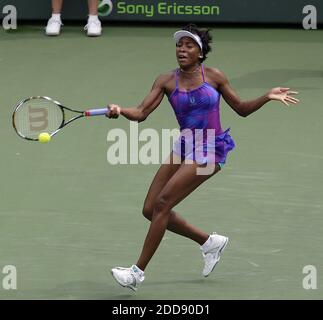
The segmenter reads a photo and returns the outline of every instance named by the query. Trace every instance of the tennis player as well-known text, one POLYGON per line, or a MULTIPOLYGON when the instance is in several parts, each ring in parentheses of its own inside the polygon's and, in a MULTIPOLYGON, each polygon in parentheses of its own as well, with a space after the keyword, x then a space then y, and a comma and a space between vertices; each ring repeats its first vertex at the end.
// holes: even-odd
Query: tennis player
POLYGON ((286 88, 278 87, 272 89, 260 97, 249 101, 242 101, 230 85, 228 80, 222 72, 215 68, 205 67, 203 63, 211 49, 210 45, 211 37, 209 30, 199 29, 193 24, 189 24, 181 30, 175 32, 174 37, 176 44, 177 69, 158 76, 154 83, 150 92, 138 107, 123 108, 115 104, 110 104, 110 112, 107 116, 111 118, 116 118, 121 115, 132 121, 144 121, 159 105, 166 94, 175 113, 181 130, 181 136, 174 144, 172 152, 166 162, 161 165, 154 178, 150 187, 144 203, 143 214, 151 222, 141 253, 137 262, 128 268, 115 267, 111 271, 114 278, 120 285, 136 291, 145 278, 144 272, 164 236, 166 229, 192 240, 199 244, 204 259, 203 276, 207 277, 212 271, 220 259, 221 254, 228 242, 228 237, 215 233, 209 234, 201 230, 184 220, 173 208, 204 182, 222 169, 225 164, 228 153, 234 148, 235 144, 229 133, 229 129, 222 130, 220 119, 220 101, 221 95, 230 107, 242 117, 246 117, 259 109, 271 100, 277 100, 288 106, 300 102, 293 95, 298 93, 286 88), (204 169, 208 166, 213 169, 207 173, 198 174, 198 169, 204 169), (186 134, 189 130, 192 134, 186 134))

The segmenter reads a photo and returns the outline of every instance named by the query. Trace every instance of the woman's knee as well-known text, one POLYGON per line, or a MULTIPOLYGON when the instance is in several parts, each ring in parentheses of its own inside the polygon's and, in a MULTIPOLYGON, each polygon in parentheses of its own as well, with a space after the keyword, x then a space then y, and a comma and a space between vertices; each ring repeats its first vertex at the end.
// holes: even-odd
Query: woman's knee
POLYGON ((153 205, 148 204, 144 204, 144 206, 142 212, 143 215, 146 219, 151 220, 153 215, 153 205))
POLYGON ((164 213, 166 214, 169 213, 171 208, 170 203, 166 196, 164 196, 162 195, 157 198, 154 204, 153 210, 153 214, 157 214, 164 213))
POLYGON ((145 203, 143 208, 142 213, 144 217, 151 221, 154 214, 164 213, 166 214, 170 212, 170 208, 171 209, 169 200, 164 196, 158 196, 154 203, 145 203))

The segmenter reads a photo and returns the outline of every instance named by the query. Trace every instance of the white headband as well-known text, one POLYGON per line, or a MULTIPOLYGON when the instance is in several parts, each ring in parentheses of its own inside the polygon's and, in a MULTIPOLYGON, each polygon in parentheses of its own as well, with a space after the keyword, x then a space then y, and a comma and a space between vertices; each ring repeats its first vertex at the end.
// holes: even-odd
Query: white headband
POLYGON ((174 33, 174 38, 177 44, 181 38, 184 37, 189 37, 193 39, 199 46, 202 51, 203 51, 203 47, 202 43, 201 38, 197 35, 185 30, 181 30, 174 33))

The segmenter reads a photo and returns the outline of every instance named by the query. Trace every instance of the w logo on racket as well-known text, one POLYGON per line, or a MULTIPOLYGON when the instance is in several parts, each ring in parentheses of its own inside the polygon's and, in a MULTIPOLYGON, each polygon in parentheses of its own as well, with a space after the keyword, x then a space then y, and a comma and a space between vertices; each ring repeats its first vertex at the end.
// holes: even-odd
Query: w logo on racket
POLYGON ((30 127, 30 131, 35 131, 44 130, 48 128, 48 112, 47 108, 43 108, 39 107, 37 108, 29 106, 28 107, 29 121, 30 127))

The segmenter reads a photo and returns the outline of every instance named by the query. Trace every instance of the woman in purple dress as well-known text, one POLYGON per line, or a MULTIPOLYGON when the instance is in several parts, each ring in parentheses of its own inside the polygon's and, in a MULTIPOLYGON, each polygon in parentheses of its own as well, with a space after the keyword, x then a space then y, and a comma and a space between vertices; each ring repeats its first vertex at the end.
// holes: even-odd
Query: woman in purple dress
POLYGON ((220 101, 221 95, 230 107, 241 116, 245 117, 258 110, 268 102, 272 100, 280 101, 286 105, 295 104, 300 101, 292 96, 297 93, 287 88, 278 87, 272 89, 260 97, 249 101, 242 101, 231 87, 227 78, 222 72, 215 68, 205 67, 203 63, 211 49, 210 45, 211 37, 208 30, 200 30, 192 23, 173 34, 176 42, 176 55, 179 68, 157 77, 150 92, 138 107, 124 108, 114 104, 110 105, 110 111, 107 116, 111 118, 117 118, 120 114, 130 120, 141 122, 145 120, 151 112, 156 109, 166 94, 174 111, 180 127, 181 133, 179 138, 174 144, 172 152, 166 162, 162 164, 155 176, 146 197, 142 214, 151 221, 141 253, 137 262, 128 268, 115 267, 111 271, 113 276, 120 285, 136 290, 144 279, 144 270, 158 247, 165 233, 166 229, 197 242, 200 246, 204 260, 203 276, 207 277, 211 272, 219 260, 221 253, 228 243, 228 237, 215 233, 209 234, 192 225, 182 218, 173 208, 204 182, 223 168, 229 151, 233 149, 235 145, 229 133, 229 129, 222 131, 220 119, 220 101))

